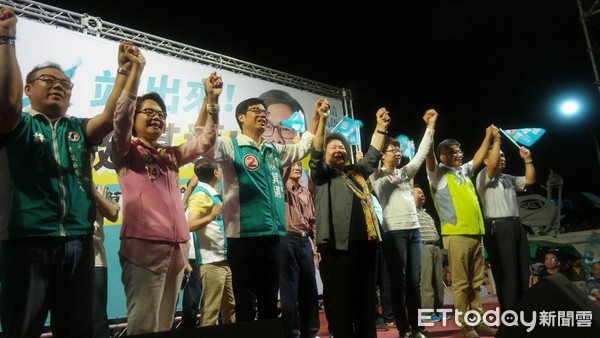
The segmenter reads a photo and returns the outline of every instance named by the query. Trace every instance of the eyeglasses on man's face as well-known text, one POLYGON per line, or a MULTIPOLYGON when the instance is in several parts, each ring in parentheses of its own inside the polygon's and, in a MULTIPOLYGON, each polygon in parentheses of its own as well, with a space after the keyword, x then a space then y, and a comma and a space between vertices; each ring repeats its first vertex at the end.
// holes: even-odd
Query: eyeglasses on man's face
POLYGON ((38 80, 39 80, 46 83, 47 84, 51 87, 58 83, 66 90, 71 90, 74 86, 74 84, 68 79, 60 79, 52 75, 48 74, 42 74, 33 80, 32 83, 38 80))
POLYGON ((454 150, 449 152, 444 153, 444 155, 453 155, 455 156, 464 154, 462 150, 454 150))
POLYGON ((250 108, 245 112, 252 112, 254 115, 259 116, 262 114, 266 114, 264 115, 268 118, 270 114, 266 109, 259 108, 257 107, 252 107, 254 108, 250 108))
POLYGON ((391 148, 386 150, 383 152, 388 153, 395 153, 393 154, 397 153, 400 154, 402 153, 402 149, 400 148, 391 148))
POLYGON ((165 112, 164 112, 149 108, 147 108, 142 110, 141 110, 137 113, 143 113, 150 118, 154 118, 152 117, 157 116, 160 118, 158 119, 165 120, 167 115, 165 112))
POLYGON ((295 136, 295 130, 284 126, 283 125, 279 125, 275 126, 268 121, 265 130, 263 134, 264 137, 269 137, 273 135, 276 128, 283 139, 293 139, 295 136))

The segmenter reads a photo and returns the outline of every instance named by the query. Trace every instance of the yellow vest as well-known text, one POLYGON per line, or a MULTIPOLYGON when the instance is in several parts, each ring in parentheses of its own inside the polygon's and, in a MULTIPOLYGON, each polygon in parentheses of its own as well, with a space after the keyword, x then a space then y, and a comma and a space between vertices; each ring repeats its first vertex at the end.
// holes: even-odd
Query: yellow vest
POLYGON ((447 186, 439 190, 431 187, 435 205, 442 225, 441 230, 442 235, 481 235, 485 234, 483 218, 475 188, 470 178, 466 175, 460 176, 453 172, 446 172, 447 182, 447 186))

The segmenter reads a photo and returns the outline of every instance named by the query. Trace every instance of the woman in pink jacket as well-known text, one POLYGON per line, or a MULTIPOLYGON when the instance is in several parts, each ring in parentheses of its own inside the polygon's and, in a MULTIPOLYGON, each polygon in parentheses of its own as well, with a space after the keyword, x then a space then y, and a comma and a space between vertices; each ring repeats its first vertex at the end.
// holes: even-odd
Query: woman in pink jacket
POLYGON ((218 120, 218 98, 222 91, 222 79, 213 72, 204 82, 206 94, 196 124, 195 138, 177 146, 163 146, 158 141, 165 130, 167 113, 165 103, 159 94, 152 92, 136 98, 143 66, 131 70, 128 81, 118 102, 114 120, 114 132, 110 151, 111 159, 115 166, 122 192, 123 204, 123 222, 120 236, 121 242, 119 254, 122 270, 122 280, 126 295, 128 316, 127 331, 129 335, 171 330, 178 295, 188 254, 189 232, 179 189, 178 168, 195 160, 214 145, 218 120))

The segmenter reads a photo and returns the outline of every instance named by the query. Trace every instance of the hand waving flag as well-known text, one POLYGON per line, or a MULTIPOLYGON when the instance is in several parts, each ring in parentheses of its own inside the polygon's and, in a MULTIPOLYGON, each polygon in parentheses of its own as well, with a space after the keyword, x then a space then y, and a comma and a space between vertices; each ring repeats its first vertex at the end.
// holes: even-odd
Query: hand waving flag
POLYGON ((545 129, 541 128, 524 128, 520 129, 509 129, 505 130, 501 129, 499 130, 516 145, 519 146, 517 143, 519 143, 527 147, 531 146, 545 133, 545 129))
POLYGON ((281 120, 281 124, 287 127, 295 130, 299 133, 302 134, 306 131, 305 121, 305 117, 302 111, 298 110, 291 115, 289 119, 282 121, 281 120))
POLYGON ((359 120, 355 120, 345 115, 336 126, 332 130, 332 132, 336 132, 341 134, 345 136, 348 141, 349 145, 359 145, 360 129, 364 124, 359 120))
POLYGON ((402 149, 402 156, 407 158, 410 160, 412 160, 415 154, 415 149, 414 140, 409 139, 407 135, 401 134, 396 137, 400 144, 402 149))

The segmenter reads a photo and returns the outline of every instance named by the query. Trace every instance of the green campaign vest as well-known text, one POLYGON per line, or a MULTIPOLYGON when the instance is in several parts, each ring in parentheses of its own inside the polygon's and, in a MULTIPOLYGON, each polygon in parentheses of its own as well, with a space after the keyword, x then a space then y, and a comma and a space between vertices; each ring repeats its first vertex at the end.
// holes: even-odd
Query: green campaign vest
POLYGON ((286 232, 285 215, 285 199, 281 160, 275 146, 270 142, 263 142, 260 150, 254 145, 240 145, 236 138, 232 138, 234 151, 234 157, 233 166, 238 177, 240 206, 240 237, 252 237, 272 235, 284 236, 286 232))
POLYGON ((92 234, 96 210, 92 192, 92 173, 90 159, 92 148, 85 136, 84 128, 88 119, 69 117, 64 117, 53 123, 44 115, 21 112, 21 121, 15 130, 8 134, 4 146, 9 161, 8 167, 13 185, 12 206, 8 238, 17 238, 39 236, 79 236, 92 234))

